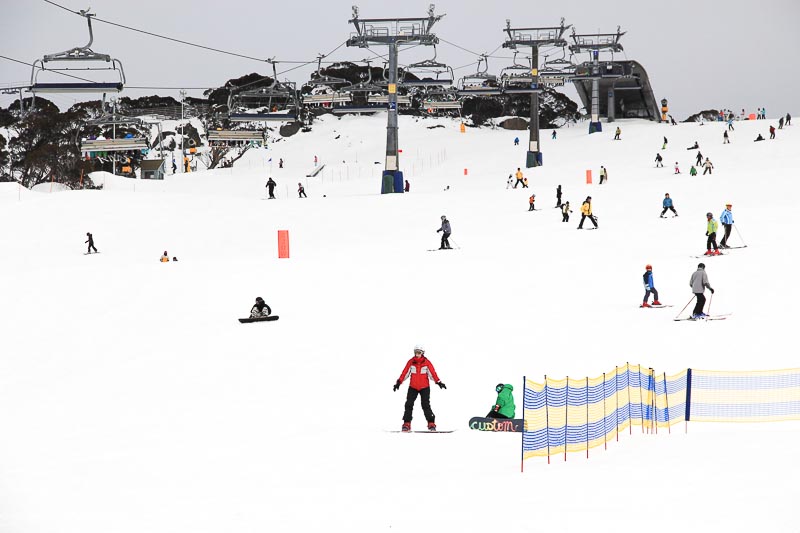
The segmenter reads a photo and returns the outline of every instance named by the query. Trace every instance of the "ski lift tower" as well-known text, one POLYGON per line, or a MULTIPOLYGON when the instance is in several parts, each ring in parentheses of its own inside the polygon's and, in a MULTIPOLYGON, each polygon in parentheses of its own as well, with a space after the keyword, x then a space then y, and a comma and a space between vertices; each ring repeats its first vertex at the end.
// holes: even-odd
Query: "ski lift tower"
POLYGON ((360 19, 358 6, 352 6, 353 18, 348 21, 355 26, 356 30, 347 41, 347 46, 352 47, 369 48, 370 44, 388 46, 388 97, 387 106, 388 112, 385 168, 383 172, 381 194, 404 192, 403 174, 400 170, 398 152, 398 118, 397 99, 399 46, 404 45, 421 45, 430 46, 438 44, 439 40, 431 31, 432 26, 445 15, 434 15, 435 4, 430 4, 427 18, 396 18, 360 19))
POLYGON ((589 133, 599 132, 603 130, 600 120, 599 93, 599 86, 602 75, 600 70, 599 51, 622 52, 623 48, 619 42, 625 32, 621 32, 618 25, 616 33, 577 35, 574 30, 571 36, 574 43, 568 47, 572 53, 590 52, 592 61, 591 71, 589 77, 592 81, 591 112, 591 116, 589 133))
POLYGON ((559 27, 511 28, 510 19, 505 20, 507 24, 505 30, 508 35, 508 40, 501 46, 515 50, 520 46, 531 47, 531 70, 532 78, 531 89, 535 90, 531 93, 530 116, 530 128, 529 144, 526 161, 526 168, 542 166, 542 160, 539 142, 539 81, 538 76, 539 46, 550 46, 565 47, 567 43, 563 36, 564 32, 571 26, 565 26, 563 17, 559 27))

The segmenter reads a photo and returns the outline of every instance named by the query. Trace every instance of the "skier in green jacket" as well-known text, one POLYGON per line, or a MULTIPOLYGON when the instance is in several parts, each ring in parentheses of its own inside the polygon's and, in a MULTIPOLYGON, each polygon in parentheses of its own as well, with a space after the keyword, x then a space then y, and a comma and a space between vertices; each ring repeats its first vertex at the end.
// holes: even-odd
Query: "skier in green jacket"
POLYGON ((496 391, 498 394, 496 402, 491 411, 486 416, 487 418, 508 419, 513 419, 515 414, 515 406, 513 396, 513 386, 509 384, 501 384, 496 385, 496 391))

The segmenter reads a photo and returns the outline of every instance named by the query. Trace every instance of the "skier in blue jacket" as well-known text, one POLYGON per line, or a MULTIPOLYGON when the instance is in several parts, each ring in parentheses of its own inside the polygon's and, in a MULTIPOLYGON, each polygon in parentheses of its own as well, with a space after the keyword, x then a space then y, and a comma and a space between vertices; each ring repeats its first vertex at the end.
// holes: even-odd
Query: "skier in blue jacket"
POLYGON ((678 215, 673 205, 673 201, 670 197, 669 193, 666 193, 664 198, 662 202, 663 209, 661 213, 660 218, 667 218, 664 216, 668 209, 674 213, 673 217, 679 216, 678 215))
POLYGON ((722 248, 731 248, 727 245, 727 241, 730 235, 732 226, 734 222, 733 220, 731 208, 732 208, 732 204, 726 204, 726 208, 720 216, 720 222, 724 228, 724 235, 721 241, 719 246, 722 248))
POLYGON ((652 272, 652 266, 648 264, 645 272, 643 275, 643 282, 645 290, 645 294, 641 308, 648 308, 652 306, 648 302, 649 297, 652 292, 654 299, 652 305, 657 306, 661 305, 658 299, 658 291, 655 289, 652 272))

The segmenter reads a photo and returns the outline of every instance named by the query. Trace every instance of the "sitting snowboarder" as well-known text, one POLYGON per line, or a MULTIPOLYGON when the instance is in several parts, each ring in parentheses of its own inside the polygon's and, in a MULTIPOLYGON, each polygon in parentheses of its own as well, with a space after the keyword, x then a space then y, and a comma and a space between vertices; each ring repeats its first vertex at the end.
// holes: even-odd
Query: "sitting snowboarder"
POLYGON ((271 315, 271 309, 265 302, 262 297, 256 297, 255 304, 252 308, 250 314, 250 318, 259 318, 266 317, 271 315))
POLYGON ((495 404, 486 416, 488 418, 513 419, 515 414, 515 406, 513 396, 513 386, 509 384, 503 384, 501 383, 496 385, 496 391, 498 394, 495 404))

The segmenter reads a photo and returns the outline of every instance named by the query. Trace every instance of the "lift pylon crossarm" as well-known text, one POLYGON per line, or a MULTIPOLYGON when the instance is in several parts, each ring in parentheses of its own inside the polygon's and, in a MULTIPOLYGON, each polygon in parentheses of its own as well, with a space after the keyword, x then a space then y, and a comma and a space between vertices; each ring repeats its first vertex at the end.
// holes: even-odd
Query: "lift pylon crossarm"
POLYGON ((626 32, 622 32, 618 26, 616 33, 576 34, 574 27, 571 37, 574 43, 568 47, 572 53, 578 53, 596 50, 601 50, 613 52, 622 52, 623 48, 619 41, 626 32))
POLYGON ((564 24, 564 18, 562 18, 559 26, 555 27, 537 27, 515 28, 511 27, 510 19, 506 19, 506 27, 504 30, 508 35, 508 39, 502 46, 505 48, 515 49, 519 46, 544 46, 548 45, 559 46, 566 46, 567 43, 563 36, 566 31, 573 26, 564 24))

